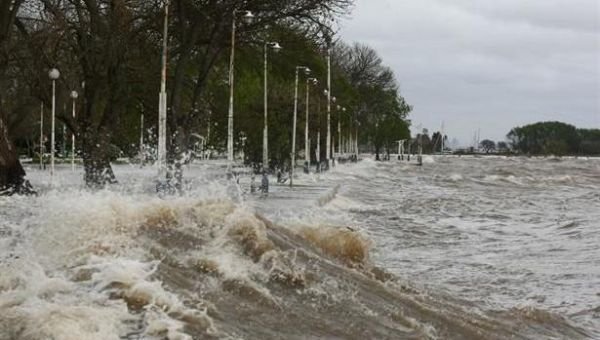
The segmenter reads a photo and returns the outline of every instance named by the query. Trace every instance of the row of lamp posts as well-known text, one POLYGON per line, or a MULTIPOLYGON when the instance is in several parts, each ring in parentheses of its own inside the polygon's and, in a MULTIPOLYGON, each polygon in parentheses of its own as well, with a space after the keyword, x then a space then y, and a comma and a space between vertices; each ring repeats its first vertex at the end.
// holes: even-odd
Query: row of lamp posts
MULTIPOLYGON (((51 184, 53 181, 55 170, 55 132, 56 110, 56 82, 60 77, 60 73, 58 69, 54 68, 47 73, 52 82, 51 125, 51 137, 50 164, 51 184)), ((44 142, 43 135, 43 124, 44 106, 42 102, 41 106, 40 133, 40 167, 43 168, 43 158, 44 150, 43 146, 44 142)), ((75 168, 74 162, 75 160, 75 133, 72 134, 71 153, 71 161, 72 169, 74 172, 75 168)), ((79 94, 75 91, 71 91, 70 96, 72 99, 72 116, 75 120, 76 110, 76 100, 79 94)))
MULTIPOLYGON (((167 162, 166 139, 167 104, 166 83, 169 0, 164 1, 164 17, 161 77, 161 86, 159 96, 159 119, 157 161, 159 176, 165 174, 167 162)), ((229 84, 230 88, 228 116, 227 160, 230 168, 234 159, 233 152, 234 82, 235 38, 236 30, 236 21, 238 14, 242 13, 242 19, 247 23, 251 23, 255 17, 251 11, 238 11, 236 8, 233 12, 231 36, 231 50, 229 70, 229 84)), ((293 186, 293 171, 296 159, 296 154, 295 150, 299 72, 303 71, 306 76, 306 89, 305 156, 305 168, 310 164, 310 142, 308 134, 309 128, 309 86, 318 84, 317 78, 309 78, 310 68, 303 66, 296 66, 294 113, 290 175, 290 186, 293 186)), ((264 42, 264 119, 263 142, 263 170, 267 169, 269 164, 268 145, 268 50, 278 52, 282 47, 276 42, 264 42)), ((331 94, 331 52, 328 42, 327 55, 327 88, 324 92, 327 97, 327 116, 326 167, 332 161, 331 148, 331 103, 337 100, 331 94)), ((49 77, 52 83, 51 158, 50 172, 53 179, 55 168, 54 150, 55 140, 56 81, 60 76, 60 72, 54 68, 49 71, 49 77)), ((71 97, 73 101, 73 118, 75 118, 75 102, 78 97, 77 91, 71 91, 71 97)), ((72 168, 74 171, 75 137, 73 133, 72 138, 72 168)), ((43 134, 43 103, 42 105, 41 133, 43 134)), ((43 152, 43 135, 40 140, 41 156, 43 152)), ((338 136, 341 128, 338 121, 338 136)), ((338 152, 342 143, 338 141, 338 152)))
MULTIPOLYGON (((233 141, 234 107, 234 71, 236 23, 240 14, 244 22, 248 24, 252 23, 255 17, 251 11, 234 9, 232 15, 231 38, 231 45, 228 82, 229 86, 228 126, 227 141, 227 157, 229 172, 234 159, 233 141)), ((166 73, 168 10, 169 0, 165 0, 165 14, 164 25, 161 91, 159 98, 159 176, 161 172, 161 168, 166 161, 166 144, 165 140, 166 128, 166 73)), ((278 52, 282 47, 276 42, 264 42, 264 116, 263 139, 263 171, 267 170, 269 164, 268 145, 268 50, 278 52)), ((331 95, 331 52, 328 40, 327 55, 327 88, 325 92, 327 99, 327 134, 326 157, 327 167, 333 158, 331 154, 331 102, 336 100, 331 95)), ((304 66, 296 66, 294 113, 290 175, 290 186, 293 186, 293 171, 296 159, 295 147, 296 131, 299 71, 303 71, 307 76, 311 73, 309 68, 304 66)), ((306 78, 307 92, 306 96, 307 104, 305 135, 305 163, 310 163, 308 129, 308 116, 309 88, 311 84, 315 85, 319 82, 314 78, 306 78)), ((338 134, 340 127, 338 125, 338 134)))

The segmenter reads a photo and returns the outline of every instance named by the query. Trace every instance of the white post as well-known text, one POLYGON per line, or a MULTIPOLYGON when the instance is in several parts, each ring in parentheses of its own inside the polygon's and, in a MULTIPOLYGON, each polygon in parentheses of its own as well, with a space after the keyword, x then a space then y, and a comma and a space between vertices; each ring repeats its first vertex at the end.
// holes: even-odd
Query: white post
POLYGON ((310 79, 306 79, 306 107, 305 134, 305 164, 308 168, 310 165, 310 150, 309 129, 309 95, 310 91, 309 88, 310 84, 310 79))
POLYGON ((355 135, 355 157, 357 162, 358 160, 359 151, 358 148, 358 121, 357 123, 355 135))
POLYGON ((142 110, 140 121, 140 141, 139 145, 140 153, 140 157, 142 161, 143 162, 145 158, 144 151, 144 118, 143 107, 142 110))
POLYGON ((295 152, 296 144, 295 146, 296 140, 296 127, 297 119, 298 93, 299 67, 296 67, 295 80, 295 90, 294 103, 293 122, 292 139, 292 143, 290 171, 290 187, 294 186, 293 185, 293 174, 295 165, 296 151, 295 152))
POLYGON ((341 125, 341 120, 340 109, 337 110, 338 114, 338 124, 337 128, 338 138, 338 142, 337 149, 338 157, 342 157, 341 156, 342 149, 341 151, 342 144, 341 125))
POLYGON ((159 173, 159 176, 163 175, 166 171, 167 156, 166 145, 166 141, 167 105, 166 83, 167 69, 167 59, 168 37, 168 14, 169 0, 165 0, 165 5, 164 27, 163 36, 162 59, 161 82, 161 90, 159 96, 159 111, 158 148, 157 161, 159 173))
POLYGON ((44 113, 44 106, 43 101, 40 106, 41 110, 40 111, 40 157, 40 170, 44 169, 43 168, 44 144, 43 137, 43 133, 44 113))
POLYGON ((55 99, 56 81, 54 78, 52 81, 52 104, 51 127, 51 145, 50 149, 51 155, 51 170, 50 168, 51 176, 51 183, 53 183, 54 171, 55 158, 54 153, 55 149, 55 106, 56 104, 55 99))
POLYGON ((351 153, 352 151, 352 133, 350 127, 348 127, 349 131, 348 130, 348 135, 346 143, 346 153, 351 153))
MULTIPOLYGON (((71 160, 72 170, 74 173, 75 169, 75 133, 73 130, 72 135, 72 141, 71 139, 72 145, 72 155, 71 160)), ((75 120, 76 108, 76 104, 75 102, 76 98, 73 98, 73 102, 72 113, 73 120, 75 120)))
POLYGON ((326 157, 327 167, 331 162, 331 141, 332 143, 331 134, 331 48, 331 44, 328 40, 327 51, 327 128, 326 151, 326 157))
POLYGON ((264 117, 263 140, 263 170, 267 170, 269 166, 268 149, 268 88, 268 79, 267 81, 268 73, 268 43, 265 43, 264 46, 264 117))
POLYGON ((227 159, 230 167, 232 162, 234 161, 233 134, 233 123, 234 107, 233 109, 234 101, 234 68, 235 46, 236 17, 237 12, 234 9, 232 21, 231 38, 231 46, 229 68, 229 82, 230 90, 228 114, 228 128, 227 151, 227 159))

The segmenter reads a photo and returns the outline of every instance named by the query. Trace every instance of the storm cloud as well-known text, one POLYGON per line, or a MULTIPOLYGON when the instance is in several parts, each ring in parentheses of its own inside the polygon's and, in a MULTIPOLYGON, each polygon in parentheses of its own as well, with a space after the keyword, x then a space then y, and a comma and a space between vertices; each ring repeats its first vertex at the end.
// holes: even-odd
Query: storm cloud
POLYGON ((600 128, 600 4, 596 0, 358 0, 352 15, 341 23, 341 36, 347 40, 367 43, 379 51, 385 62, 394 69, 403 95, 415 108, 411 115, 413 126, 437 130, 444 121, 446 133, 452 138, 458 138, 464 146, 472 142, 474 132, 481 128, 481 137, 502 140, 512 127, 544 120, 560 120, 580 127, 600 128))

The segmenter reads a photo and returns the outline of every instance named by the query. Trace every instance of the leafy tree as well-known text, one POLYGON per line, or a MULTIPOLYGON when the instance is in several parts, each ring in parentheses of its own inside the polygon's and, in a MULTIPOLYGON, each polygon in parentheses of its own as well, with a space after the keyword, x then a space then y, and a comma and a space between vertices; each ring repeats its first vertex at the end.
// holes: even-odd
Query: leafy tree
POLYGON ((521 127, 517 127, 512 129, 507 136, 513 148, 519 152, 529 154, 554 154, 558 155, 569 154, 575 154, 579 151, 580 137, 576 128, 571 125, 559 122, 540 122, 521 127))
MULTIPOLYGON (((156 140, 158 95, 164 9, 162 0, 11 0, 0 4, 0 76, 1 121, 3 129, 2 150, 15 150, 11 143, 30 149, 35 134, 40 102, 50 112, 51 86, 46 73, 53 66, 62 72, 57 84, 57 118, 77 139, 85 170, 85 182, 91 187, 100 187, 115 180, 110 163, 119 152, 130 157, 139 151, 140 114, 144 112, 146 127, 151 131, 145 140, 156 140), (77 118, 71 117, 71 90, 80 92, 76 104, 77 118)), ((269 147, 272 166, 289 161, 293 102, 294 66, 307 65, 321 84, 310 88, 311 100, 309 104, 310 136, 320 133, 321 159, 326 151, 326 107, 322 93, 326 83, 325 49, 331 43, 331 20, 350 10, 353 0, 310 0, 288 1, 254 0, 242 3, 233 0, 215 1, 171 0, 169 21, 168 96, 168 144, 171 163, 188 151, 192 133, 206 136, 210 146, 221 151, 226 147, 229 97, 228 77, 231 30, 235 10, 251 10, 257 14, 256 22, 246 25, 237 20, 234 102, 236 150, 241 150, 242 134, 246 139, 244 151, 248 162, 259 162, 262 154, 263 93, 262 52, 263 41, 279 41, 284 47, 281 55, 269 57, 269 147)), ((393 73, 374 49, 362 44, 348 45, 337 40, 333 46, 332 92, 346 111, 332 109, 332 139, 337 142, 337 123, 341 125, 344 137, 360 126, 359 141, 361 145, 371 145, 380 153, 395 148, 397 139, 409 139, 407 115, 412 109, 401 95, 393 73)), ((297 138, 299 150, 304 148, 305 84, 301 78, 297 138)), ((314 155, 316 140, 309 150, 314 155)), ((11 159, 19 161, 14 151, 11 159)))
MULTIPOLYGON (((374 146, 377 160, 380 154, 384 149, 389 155, 389 151, 399 139, 408 139, 410 135, 408 127, 410 123, 405 119, 412 108, 399 93, 399 89, 394 75, 390 68, 383 65, 383 61, 376 51, 367 45, 357 43, 350 45, 339 43, 334 51, 333 56, 335 63, 335 68, 342 77, 338 85, 345 91, 343 99, 350 102, 351 112, 355 113, 355 119, 365 133, 359 135, 360 142, 365 145, 370 141, 374 146)), ((334 88, 335 94, 338 89, 334 88)))
POLYGON ((487 139, 485 139, 480 142, 480 147, 487 153, 489 153, 496 150, 496 144, 494 141, 487 139))
POLYGON ((509 150, 508 144, 507 143, 503 141, 500 141, 497 143, 497 147, 498 151, 503 152, 505 152, 509 150))
POLYGON ((580 154, 589 155, 600 155, 600 129, 578 129, 577 131, 580 139, 579 152, 580 154))

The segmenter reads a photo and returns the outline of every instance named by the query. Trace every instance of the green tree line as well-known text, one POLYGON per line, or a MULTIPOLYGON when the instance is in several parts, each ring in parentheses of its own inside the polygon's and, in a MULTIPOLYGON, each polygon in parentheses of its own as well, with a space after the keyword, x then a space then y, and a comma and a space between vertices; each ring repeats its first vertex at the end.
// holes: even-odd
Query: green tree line
POLYGON ((572 125, 555 121, 550 122, 540 122, 519 127, 515 127, 508 133, 507 137, 513 150, 520 153, 532 155, 600 155, 600 129, 579 129, 572 125))
MULTIPOLYGON (((309 66, 321 84, 309 87, 312 96, 309 105, 311 135, 320 130, 321 154, 325 153, 326 123, 324 90, 326 82, 326 51, 332 50, 332 94, 338 98, 332 109, 332 139, 337 142, 337 125, 339 121, 345 135, 360 126, 359 143, 379 148, 390 148, 394 140, 406 138, 411 108, 401 95, 394 75, 372 48, 359 44, 349 44, 335 39, 335 19, 351 12, 353 0, 281 0, 215 1, 170 0, 167 87, 169 162, 184 159, 191 147, 192 133, 209 137, 208 144, 217 150, 224 151, 227 137, 228 79, 232 24, 236 20, 235 105, 235 147, 238 152, 244 147, 247 162, 260 162, 262 145, 263 47, 265 41, 278 41, 283 47, 280 54, 269 54, 269 139, 271 167, 289 162, 295 66, 309 66), (246 9, 256 14, 253 23, 243 23, 235 14, 246 9), (337 105, 343 106, 346 110, 337 110, 337 105)), ((38 139, 40 108, 42 104, 46 123, 50 117, 51 89, 48 70, 55 67, 62 73, 57 82, 57 116, 60 126, 64 125, 68 134, 77 136, 78 153, 83 159, 86 183, 91 186, 101 186, 114 179, 110 163, 116 150, 129 157, 139 151, 140 115, 144 113, 147 142, 156 143, 164 12, 164 0, 4 0, 0 7, 0 118, 6 134, 5 152, 12 149, 9 144, 32 147, 38 139), (77 91, 76 118, 71 117, 71 91, 77 91)), ((304 101, 300 100, 298 127, 302 127, 304 120, 304 101)), ((298 150, 304 148, 302 128, 297 131, 298 150)), ((299 98, 304 98, 305 85, 302 79, 299 98)), ((45 124, 44 134, 49 135, 49 124, 45 124)))

